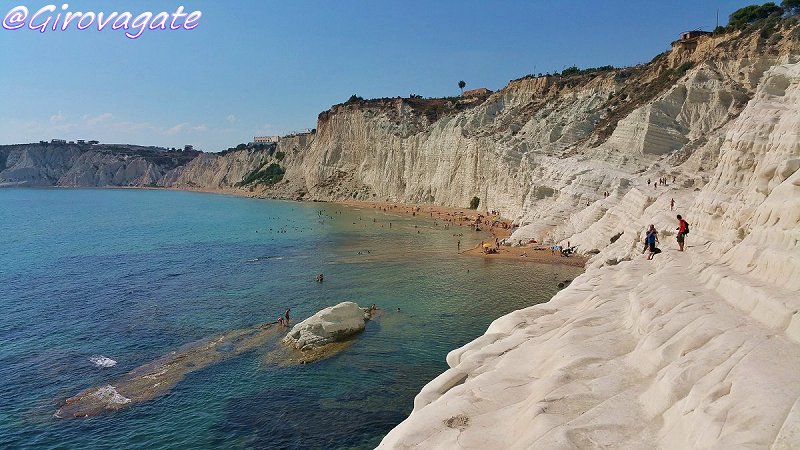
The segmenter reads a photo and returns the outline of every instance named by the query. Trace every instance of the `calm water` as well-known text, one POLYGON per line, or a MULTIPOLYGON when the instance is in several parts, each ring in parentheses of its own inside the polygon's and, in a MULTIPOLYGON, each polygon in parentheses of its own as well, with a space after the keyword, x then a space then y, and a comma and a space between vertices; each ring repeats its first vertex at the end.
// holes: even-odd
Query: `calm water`
POLYGON ((0 386, 0 448, 370 448, 411 411, 414 396, 425 383, 446 369, 446 353, 480 335, 492 320, 510 311, 548 300, 556 291, 557 281, 577 276, 578 269, 491 261, 456 255, 456 233, 463 232, 462 248, 482 237, 459 227, 447 229, 440 223, 333 205, 267 201, 197 193, 160 191, 0 189, 0 386), (387 309, 381 319, 371 322, 353 346, 337 356, 307 366, 277 367, 264 361, 268 349, 259 349, 188 375, 166 396, 107 416, 81 420, 61 420, 51 417, 60 402, 90 386, 103 384, 182 345, 224 331, 274 320, 289 306, 298 320, 346 299, 387 309), (99 368, 88 359, 101 354, 118 362, 111 368, 99 368), (313 282, 317 272, 326 274, 323 285, 313 282))

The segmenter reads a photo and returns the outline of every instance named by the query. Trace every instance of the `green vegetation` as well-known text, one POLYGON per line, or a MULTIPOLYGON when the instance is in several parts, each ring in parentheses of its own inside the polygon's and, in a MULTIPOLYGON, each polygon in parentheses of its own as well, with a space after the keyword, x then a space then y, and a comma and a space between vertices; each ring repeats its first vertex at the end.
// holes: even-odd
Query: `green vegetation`
POLYGON ((744 26, 767 18, 774 14, 779 15, 783 12, 782 8, 771 2, 769 2, 762 5, 751 5, 740 9, 736 11, 730 16, 729 25, 737 29, 743 28, 744 26))
POLYGON ((277 152, 276 154, 275 152, 275 157, 278 161, 282 161, 285 157, 285 152, 277 152))
POLYGON ((611 71, 615 69, 613 66, 608 65, 604 66, 587 68, 585 69, 581 69, 576 66, 572 66, 565 69, 560 73, 561 76, 565 76, 580 75, 602 72, 611 71))
POLYGON ((266 151, 271 157, 275 151, 277 144, 275 143, 254 143, 252 144, 240 144, 235 147, 231 147, 218 153, 221 156, 237 151, 245 150, 249 148, 258 151, 266 151))
POLYGON ((270 185, 276 184, 282 180, 286 170, 276 163, 271 163, 265 169, 266 163, 259 168, 252 171, 244 177, 244 179, 236 186, 244 186, 252 184, 260 184, 262 183, 270 185))
POLYGON ((771 17, 778 18, 783 14, 784 9, 772 2, 769 2, 762 5, 750 5, 740 9, 731 14, 729 18, 729 23, 725 31, 733 31, 743 29, 752 24, 766 19, 771 17))
POLYGON ((458 86, 461 90, 461 95, 463 96, 465 85, 466 87, 466 82, 462 80, 458 82, 458 86))
POLYGON ((547 73, 529 74, 523 77, 511 81, 518 81, 526 79, 544 77, 568 77, 582 75, 596 75, 603 72, 608 72, 616 70, 615 66, 607 65, 606 66, 592 67, 581 69, 576 66, 568 67, 561 72, 547 73))
POLYGON ((475 197, 474 196, 470 202, 470 204, 469 209, 476 210, 478 207, 480 203, 480 199, 476 196, 475 197))
POLYGON ((800 0, 783 0, 781 4, 783 8, 786 15, 791 16, 800 15, 800 0))
POLYGON ((681 76, 687 72, 688 70, 692 68, 694 63, 691 61, 686 61, 675 69, 678 75, 681 76))

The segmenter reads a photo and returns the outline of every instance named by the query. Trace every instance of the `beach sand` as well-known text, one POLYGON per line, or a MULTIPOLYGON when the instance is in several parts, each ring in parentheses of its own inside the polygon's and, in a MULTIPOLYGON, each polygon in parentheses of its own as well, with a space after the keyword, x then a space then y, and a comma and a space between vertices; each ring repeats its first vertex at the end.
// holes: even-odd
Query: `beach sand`
MULTIPOLYGON (((487 213, 463 208, 451 208, 433 205, 414 205, 384 202, 371 202, 349 201, 342 204, 354 207, 377 209, 390 213, 415 216, 424 219, 441 220, 466 229, 473 229, 475 220, 480 214, 482 218, 479 227, 487 236, 485 242, 494 244, 495 240, 501 241, 510 236, 514 229, 511 221, 498 215, 487 215, 487 213)), ((534 245, 513 247, 500 245, 497 253, 485 254, 480 245, 462 250, 459 254, 472 257, 481 257, 488 260, 493 259, 510 260, 524 262, 533 262, 543 264, 556 264, 583 267, 588 258, 578 255, 563 257, 558 253, 553 254, 549 249, 543 248, 539 245, 534 245)))
POLYGON ((520 261, 523 262, 533 262, 543 264, 558 264, 579 267, 583 267, 588 259, 579 255, 575 255, 568 257, 562 257, 557 251, 554 255, 551 250, 535 247, 514 247, 500 246, 497 253, 485 254, 482 249, 478 247, 461 252, 462 255, 481 257, 488 260, 496 259, 520 261))

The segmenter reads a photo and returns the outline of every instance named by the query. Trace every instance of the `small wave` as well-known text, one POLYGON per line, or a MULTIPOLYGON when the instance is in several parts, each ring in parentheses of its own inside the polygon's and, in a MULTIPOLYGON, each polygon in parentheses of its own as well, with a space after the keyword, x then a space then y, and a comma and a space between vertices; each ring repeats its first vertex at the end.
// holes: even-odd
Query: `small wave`
POLYGON ((88 359, 98 367, 107 368, 114 367, 117 363, 116 361, 110 358, 103 356, 93 356, 88 359))
POLYGON ((283 256, 272 255, 270 256, 264 256, 252 259, 247 261, 248 262, 256 262, 264 260, 280 260, 284 258, 283 256))

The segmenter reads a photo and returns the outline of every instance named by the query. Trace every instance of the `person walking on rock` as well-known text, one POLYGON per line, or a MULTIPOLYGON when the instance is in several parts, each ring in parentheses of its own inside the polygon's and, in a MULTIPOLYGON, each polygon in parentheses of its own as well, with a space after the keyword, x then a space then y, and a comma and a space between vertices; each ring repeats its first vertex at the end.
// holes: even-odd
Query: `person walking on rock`
POLYGON ((677 215, 677 220, 678 218, 679 225, 677 229, 678 232, 677 236, 677 240, 679 247, 679 251, 684 251, 685 240, 685 236, 689 233, 689 227, 687 222, 683 219, 681 215, 677 215))
POLYGON ((674 206, 675 202, 673 197, 670 202, 670 209, 671 211, 674 210, 674 206))
POLYGON ((656 244, 660 241, 658 240, 657 231, 652 223, 647 231, 646 238, 646 242, 649 248, 650 252, 648 256, 648 260, 652 260, 655 254, 660 253, 660 249, 656 248, 656 244))

